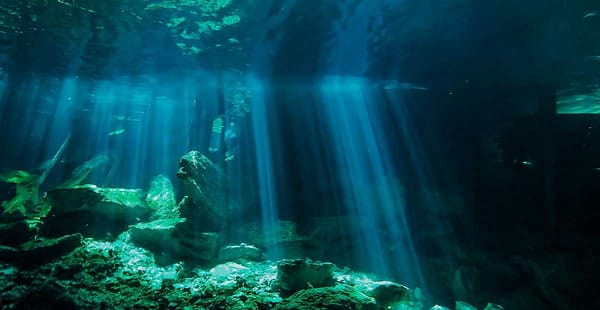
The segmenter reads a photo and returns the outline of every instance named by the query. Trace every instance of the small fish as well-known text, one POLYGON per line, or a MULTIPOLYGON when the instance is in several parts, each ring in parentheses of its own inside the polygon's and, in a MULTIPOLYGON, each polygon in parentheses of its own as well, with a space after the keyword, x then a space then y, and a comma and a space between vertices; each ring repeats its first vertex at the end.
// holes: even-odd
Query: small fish
POLYGON ((125 133, 126 130, 124 129, 119 129, 115 130, 109 133, 109 136, 113 136, 120 135, 124 133, 125 133))
POLYGON ((592 11, 586 14, 583 18, 588 18, 593 17, 598 15, 599 12, 600 14, 600 11, 596 10, 598 11, 592 11))

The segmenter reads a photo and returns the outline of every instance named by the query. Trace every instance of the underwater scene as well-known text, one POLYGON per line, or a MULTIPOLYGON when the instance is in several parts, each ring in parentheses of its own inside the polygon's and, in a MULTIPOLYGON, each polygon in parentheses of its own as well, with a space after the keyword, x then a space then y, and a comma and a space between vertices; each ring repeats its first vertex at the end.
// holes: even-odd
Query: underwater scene
POLYGON ((596 309, 600 259, 600 82, 600 1, 583 0, 0 0, 0 310, 9 309, 400 309, 405 310, 596 309))

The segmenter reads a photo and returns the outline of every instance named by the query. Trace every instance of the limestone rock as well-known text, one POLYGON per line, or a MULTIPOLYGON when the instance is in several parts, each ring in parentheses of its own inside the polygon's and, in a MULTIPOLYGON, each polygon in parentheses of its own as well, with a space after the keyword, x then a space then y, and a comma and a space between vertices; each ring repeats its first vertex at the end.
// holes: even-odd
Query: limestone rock
POLYGON ((226 190, 225 177, 221 170, 206 157, 197 151, 190 151, 180 159, 180 168, 177 173, 177 177, 182 180, 184 187, 185 194, 192 200, 194 208, 190 208, 182 209, 182 216, 191 220, 201 226, 206 231, 212 231, 223 226, 226 221, 228 214, 228 208, 226 204, 226 190))
POLYGON ((148 205, 154 212, 151 218, 154 219, 179 218, 179 209, 176 202, 172 183, 169 178, 163 175, 157 175, 151 180, 151 184, 146 196, 146 202, 148 205))
POLYGON ((277 276, 279 287, 282 293, 292 293, 305 288, 314 287, 324 287, 334 285, 335 281, 333 277, 333 271, 337 268, 334 264, 326 262, 314 262, 310 260, 298 259, 291 260, 287 259, 278 262, 277 267, 277 276))
POLYGON ((216 257, 218 247, 220 243, 218 234, 211 232, 196 232, 189 236, 181 228, 189 227, 185 225, 186 219, 177 218, 159 220, 147 223, 141 223, 130 227, 130 234, 132 242, 151 251, 157 255, 166 255, 173 259, 201 263, 205 263, 214 261, 216 257))
POLYGON ((242 259, 255 261, 262 260, 263 254, 261 250, 254 246, 242 243, 238 245, 232 245, 224 247, 219 251, 218 260, 222 262, 231 261, 242 259))
POLYGON ((138 217, 147 215, 150 210, 143 199, 143 192, 137 189, 103 188, 90 184, 77 186, 72 188, 60 188, 51 190, 47 192, 47 198, 53 205, 53 213, 57 214, 87 210, 95 213, 108 215, 118 217, 138 217))
POLYGON ((372 297, 377 301, 377 306, 385 308, 392 307, 396 304, 407 300, 410 296, 410 291, 407 287, 393 282, 387 281, 378 281, 380 282, 375 282, 373 288, 367 294, 372 297))
POLYGON ((87 236, 104 237, 108 234, 115 235, 125 230, 128 225, 146 219, 152 211, 145 202, 143 191, 135 189, 103 188, 92 185, 82 185, 69 188, 59 188, 48 191, 44 202, 53 207, 41 226, 41 233, 46 236, 58 236, 66 234, 80 232, 87 236))

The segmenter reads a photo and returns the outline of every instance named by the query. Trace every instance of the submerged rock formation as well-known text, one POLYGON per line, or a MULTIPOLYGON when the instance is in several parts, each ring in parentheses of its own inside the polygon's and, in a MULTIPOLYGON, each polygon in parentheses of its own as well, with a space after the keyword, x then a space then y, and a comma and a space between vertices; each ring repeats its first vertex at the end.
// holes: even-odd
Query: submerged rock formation
POLYGON ((205 231, 212 231, 217 230, 223 227, 227 220, 229 212, 226 187, 225 176, 221 170, 205 156, 197 151, 191 151, 184 155, 180 161, 180 168, 177 173, 177 177, 183 182, 185 193, 191 200, 193 204, 193 208, 186 208, 181 210, 182 216, 191 220, 195 223, 196 227, 205 231))
POLYGON ((294 260, 282 260, 277 265, 277 278, 279 287, 282 293, 290 294, 303 289, 315 287, 319 287, 332 286, 335 282, 333 277, 333 273, 336 268, 335 264, 323 262, 314 262, 310 260, 296 259, 294 260))
POLYGON ((0 246, 0 261, 9 262, 16 266, 24 268, 36 267, 67 254, 82 245, 82 238, 81 234, 75 234, 53 239, 45 239, 41 238, 24 243, 17 248, 4 246, 0 246))
POLYGON ((146 202, 150 208, 154 210, 154 212, 151 217, 152 220, 175 218, 180 218, 179 208, 176 202, 175 195, 171 181, 165 175, 156 175, 152 180, 146 196, 146 202))
POLYGON ((82 232, 86 235, 99 236, 104 236, 108 233, 117 234, 125 230, 129 225, 148 218, 152 211, 145 202, 143 191, 135 189, 101 188, 90 184, 77 186, 70 188, 59 188, 48 191, 45 201, 53 207, 40 228, 43 235, 56 236, 68 233, 82 232), (63 224, 69 221, 69 225, 63 224))

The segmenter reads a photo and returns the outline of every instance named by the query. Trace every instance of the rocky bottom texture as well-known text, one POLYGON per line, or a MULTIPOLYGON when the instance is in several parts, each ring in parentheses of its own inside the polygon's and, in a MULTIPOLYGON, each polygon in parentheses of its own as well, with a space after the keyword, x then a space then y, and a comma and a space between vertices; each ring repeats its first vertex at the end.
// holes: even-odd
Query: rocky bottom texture
MULTIPOLYGON (((2 309, 422 309, 424 305, 423 297, 418 288, 413 289, 388 281, 377 281, 370 275, 337 268, 334 264, 307 260, 255 261, 239 260, 225 262, 207 269, 189 268, 183 263, 161 266, 157 265, 151 253, 132 244, 128 233, 124 233, 114 242, 97 241, 92 239, 84 239, 81 246, 53 261, 34 268, 17 267, 7 264, 0 264, 0 304, 2 309)), ((469 305, 458 302, 455 309, 471 309, 469 305)), ((437 305, 436 309, 447 309, 437 305)))

